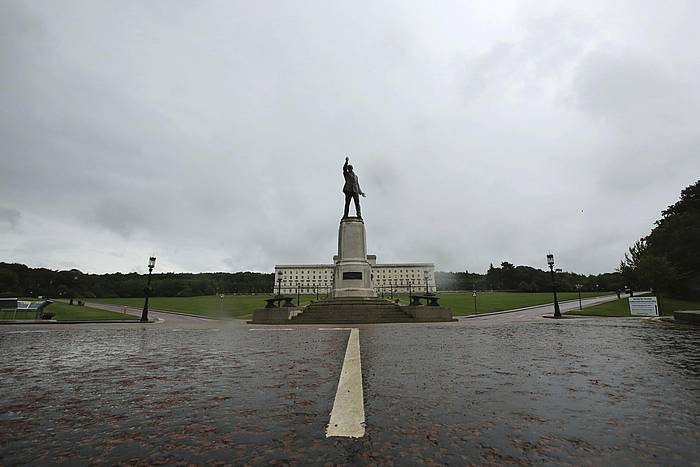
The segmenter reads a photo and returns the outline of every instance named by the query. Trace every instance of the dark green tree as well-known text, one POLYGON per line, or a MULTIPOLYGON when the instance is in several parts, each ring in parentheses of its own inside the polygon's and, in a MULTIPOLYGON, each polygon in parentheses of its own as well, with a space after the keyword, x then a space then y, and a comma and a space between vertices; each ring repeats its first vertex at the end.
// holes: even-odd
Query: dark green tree
POLYGON ((656 222, 650 234, 636 242, 629 250, 620 266, 620 272, 637 287, 651 287, 657 292, 679 297, 693 299, 700 298, 700 180, 681 191, 680 200, 662 212, 662 218, 656 222))
POLYGON ((14 296, 19 295, 20 287, 18 274, 14 270, 4 268, 0 270, 0 294, 7 296, 14 296))

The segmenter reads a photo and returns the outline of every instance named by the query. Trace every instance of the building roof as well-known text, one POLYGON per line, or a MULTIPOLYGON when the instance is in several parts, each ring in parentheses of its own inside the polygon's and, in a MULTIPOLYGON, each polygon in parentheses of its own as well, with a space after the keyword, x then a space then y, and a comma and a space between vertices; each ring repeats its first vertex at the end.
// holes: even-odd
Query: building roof
MULTIPOLYGON (((275 265, 275 269, 292 268, 333 268, 335 265, 331 263, 327 264, 285 264, 275 265)), ((381 267, 434 267, 434 263, 378 263, 372 267, 374 268, 381 267)))

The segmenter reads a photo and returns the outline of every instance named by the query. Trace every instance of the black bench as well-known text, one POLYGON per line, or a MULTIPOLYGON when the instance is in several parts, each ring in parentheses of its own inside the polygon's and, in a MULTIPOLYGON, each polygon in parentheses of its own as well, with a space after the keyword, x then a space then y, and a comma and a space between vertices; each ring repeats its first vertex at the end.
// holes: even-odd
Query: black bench
POLYGON ((428 307, 429 306, 439 306, 438 302, 439 298, 438 296, 430 294, 431 295, 412 295, 410 306, 417 306, 422 305, 421 300, 425 300, 428 307))
POLYGON ((288 307, 292 307, 294 306, 292 302, 292 297, 282 296, 278 296, 266 299, 265 298, 266 304, 265 308, 288 307), (284 304, 281 303, 284 302, 284 304))

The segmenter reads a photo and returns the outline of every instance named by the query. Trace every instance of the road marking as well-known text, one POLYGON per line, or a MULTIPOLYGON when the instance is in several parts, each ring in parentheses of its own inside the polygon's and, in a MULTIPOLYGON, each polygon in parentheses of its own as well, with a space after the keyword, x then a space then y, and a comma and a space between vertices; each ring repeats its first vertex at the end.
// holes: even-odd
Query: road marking
POLYGON ((365 418, 363 396, 359 336, 359 330, 355 328, 350 332, 344 360, 329 423, 326 429, 326 436, 348 437, 359 438, 365 435, 365 418))
POLYGON ((290 331, 295 330, 292 328, 250 328, 249 331, 290 331))
POLYGON ((338 327, 336 328, 318 328, 318 330, 326 331, 333 330, 351 330, 355 328, 342 328, 338 327))

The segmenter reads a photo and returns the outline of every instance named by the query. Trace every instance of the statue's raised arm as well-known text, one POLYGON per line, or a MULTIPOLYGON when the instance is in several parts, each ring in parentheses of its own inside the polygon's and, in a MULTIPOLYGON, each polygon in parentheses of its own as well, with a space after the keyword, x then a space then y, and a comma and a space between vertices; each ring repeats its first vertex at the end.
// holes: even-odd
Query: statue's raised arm
POLYGON ((345 181, 343 189, 345 196, 344 218, 348 218, 350 201, 353 198, 355 206, 357 217, 361 219, 361 212, 359 200, 360 195, 364 197, 365 193, 361 190, 358 178, 353 169, 353 165, 349 165, 349 157, 346 157, 343 167, 343 173, 345 181))

